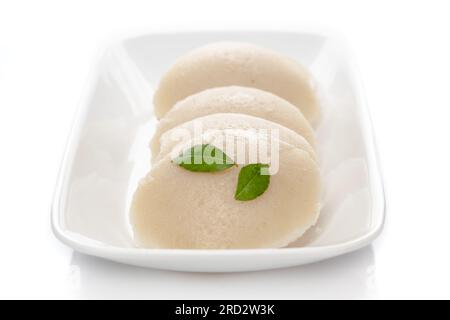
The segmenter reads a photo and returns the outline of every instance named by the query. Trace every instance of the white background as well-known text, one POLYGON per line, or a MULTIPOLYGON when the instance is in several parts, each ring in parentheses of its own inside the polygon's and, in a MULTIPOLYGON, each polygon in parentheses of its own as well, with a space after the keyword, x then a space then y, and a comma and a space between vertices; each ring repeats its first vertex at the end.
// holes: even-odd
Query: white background
POLYGON ((320 0, 308 1, 168 1, 6 1, 0 0, 0 298, 366 298, 450 298, 450 150, 450 9, 448 1, 324 1, 320 0), (83 89, 98 52, 105 44, 120 36, 167 30, 240 29, 301 30, 302 26, 326 27, 344 35, 354 50, 366 89, 366 94, 374 123, 385 183, 388 207, 386 226, 381 236, 369 247, 348 255, 312 265, 281 270, 238 274, 191 274, 142 269, 116 264, 76 253, 58 242, 51 233, 49 216, 52 194, 69 129, 83 89))

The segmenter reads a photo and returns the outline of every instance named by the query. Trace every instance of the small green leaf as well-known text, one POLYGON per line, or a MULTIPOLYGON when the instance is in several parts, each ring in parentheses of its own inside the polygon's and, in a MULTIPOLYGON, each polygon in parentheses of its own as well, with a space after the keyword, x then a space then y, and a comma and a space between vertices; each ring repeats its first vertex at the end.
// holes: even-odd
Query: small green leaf
POLYGON ((235 195, 235 200, 245 201, 252 200, 256 198, 262 194, 266 191, 269 185, 270 181, 270 176, 267 171, 262 175, 262 170, 266 171, 269 166, 270 165, 264 164, 257 163, 259 164, 250 164, 246 166, 241 169, 239 174, 237 187, 235 195))
POLYGON ((230 158, 221 150, 212 145, 208 144, 194 146, 186 150, 180 155, 177 158, 173 159, 173 162, 185 169, 190 171, 197 172, 216 172, 224 170, 231 167, 235 165, 234 161, 230 158))

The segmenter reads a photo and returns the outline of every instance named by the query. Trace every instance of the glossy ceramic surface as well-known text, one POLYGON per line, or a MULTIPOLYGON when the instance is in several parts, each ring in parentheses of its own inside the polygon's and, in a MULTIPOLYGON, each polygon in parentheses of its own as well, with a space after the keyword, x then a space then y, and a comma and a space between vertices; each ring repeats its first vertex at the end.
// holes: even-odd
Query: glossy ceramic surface
POLYGON ((92 78, 86 98, 76 120, 64 159, 53 204, 52 221, 53 230, 59 239, 77 251, 123 263, 147 267, 185 271, 228 272, 270 269, 304 264, 344 254, 369 244, 381 231, 384 219, 384 197, 370 121, 358 76, 347 48, 338 38, 325 34, 305 33, 234 32, 151 34, 140 37, 127 39, 106 50, 92 78), (134 247, 128 219, 128 208, 138 180, 148 171, 150 163, 148 144, 156 123, 152 109, 152 96, 161 75, 178 56, 193 48, 209 42, 222 40, 245 41, 268 47, 281 52, 299 61, 310 69, 316 80, 323 107, 323 118, 317 130, 317 147, 323 179, 322 211, 318 223, 301 238, 287 248, 247 250, 179 250, 143 249, 134 247))

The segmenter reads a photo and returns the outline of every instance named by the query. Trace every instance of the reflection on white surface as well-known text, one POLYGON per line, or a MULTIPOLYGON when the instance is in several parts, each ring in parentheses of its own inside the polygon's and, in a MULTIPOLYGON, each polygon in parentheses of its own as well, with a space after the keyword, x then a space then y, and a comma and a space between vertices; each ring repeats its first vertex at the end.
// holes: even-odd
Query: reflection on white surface
POLYGON ((313 264, 274 271, 249 272, 245 273, 191 273, 175 272, 147 269, 120 264, 74 252, 72 257, 69 281, 77 298, 119 298, 142 299, 213 299, 217 298, 244 299, 264 299, 277 298, 281 299, 346 298, 372 298, 376 296, 375 278, 375 261, 373 249, 369 246, 358 251, 336 258, 313 264))
POLYGON ((106 53, 99 68, 99 77, 95 81, 92 95, 88 98, 90 106, 87 110, 79 139, 71 173, 72 177, 76 177, 70 187, 68 194, 70 204, 66 208, 68 213, 64 218, 67 228, 90 238, 116 245, 123 245, 132 246, 131 237, 129 233, 127 216, 123 214, 128 210, 125 201, 130 181, 130 176, 135 166, 134 159, 130 155, 136 143, 138 132, 152 117, 149 107, 152 103, 152 90, 141 77, 139 72, 126 56, 125 52, 117 48, 106 53), (99 230, 99 225, 104 226, 99 230))

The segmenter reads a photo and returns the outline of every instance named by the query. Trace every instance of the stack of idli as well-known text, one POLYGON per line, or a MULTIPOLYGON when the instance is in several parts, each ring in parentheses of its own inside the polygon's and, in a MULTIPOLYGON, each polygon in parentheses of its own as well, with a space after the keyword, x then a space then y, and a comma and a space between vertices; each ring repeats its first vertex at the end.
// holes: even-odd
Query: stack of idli
POLYGON ((313 127, 319 120, 320 109, 310 73, 297 62, 274 51, 247 43, 221 42, 203 46, 180 57, 162 77, 154 98, 154 109, 159 122, 150 143, 152 167, 139 184, 133 198, 130 216, 137 246, 151 248, 217 249, 274 248, 283 247, 302 236, 317 221, 319 213, 320 174, 315 152, 315 137, 313 127), (227 164, 212 163, 211 159, 227 160, 227 164), (187 162, 194 159, 194 155, 200 155, 199 161, 187 162), (205 149, 214 150, 206 157, 205 149))

